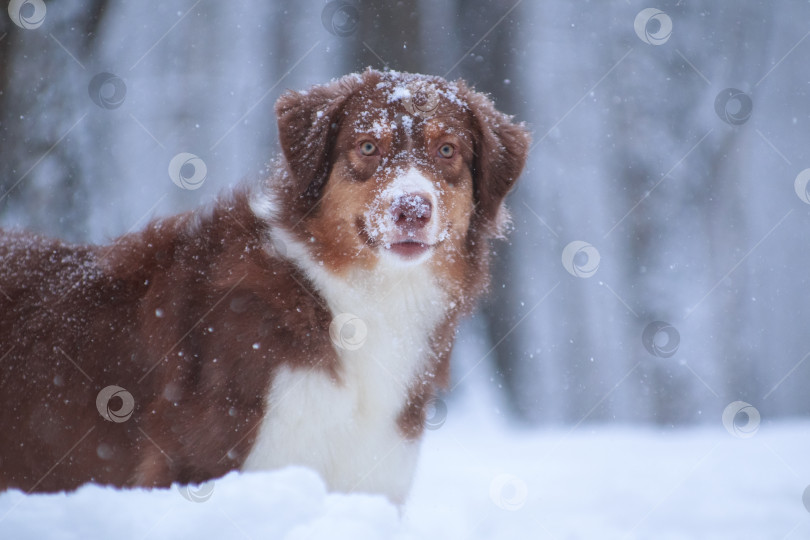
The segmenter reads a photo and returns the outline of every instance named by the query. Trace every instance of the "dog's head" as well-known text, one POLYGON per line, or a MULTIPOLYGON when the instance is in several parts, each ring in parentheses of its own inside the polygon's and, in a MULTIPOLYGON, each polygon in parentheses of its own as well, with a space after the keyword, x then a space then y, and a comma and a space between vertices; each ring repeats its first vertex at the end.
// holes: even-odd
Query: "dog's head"
POLYGON ((280 139, 286 166, 278 197, 279 221, 306 241, 314 258, 339 274, 349 265, 373 268, 378 264, 405 265, 454 263, 468 258, 471 243, 500 234, 506 215, 502 202, 522 171, 530 142, 526 129, 495 109, 489 98, 468 88, 462 81, 450 83, 438 77, 369 70, 302 92, 286 92, 276 103, 280 139))

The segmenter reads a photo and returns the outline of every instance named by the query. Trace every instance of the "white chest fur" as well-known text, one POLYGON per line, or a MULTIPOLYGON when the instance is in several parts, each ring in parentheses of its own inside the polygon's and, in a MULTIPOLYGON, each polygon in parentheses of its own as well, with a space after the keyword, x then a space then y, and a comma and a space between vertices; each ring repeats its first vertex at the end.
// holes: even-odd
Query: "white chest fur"
POLYGON ((349 313, 357 317, 353 324, 358 333, 336 347, 341 363, 338 377, 334 378, 324 370, 283 368, 276 373, 266 401, 266 412, 253 448, 243 465, 244 470, 277 468, 293 464, 310 466, 321 474, 329 488, 334 490, 384 493, 394 502, 403 502, 409 490, 418 452, 418 442, 405 439, 398 429, 397 420, 406 403, 409 389, 416 377, 427 369, 430 335, 443 314, 444 298, 426 266, 397 267, 390 266, 347 280, 337 279, 311 260, 303 246, 283 231, 275 231, 287 247, 288 253, 316 284, 334 316, 349 313), (363 324, 367 333, 362 339, 363 324))

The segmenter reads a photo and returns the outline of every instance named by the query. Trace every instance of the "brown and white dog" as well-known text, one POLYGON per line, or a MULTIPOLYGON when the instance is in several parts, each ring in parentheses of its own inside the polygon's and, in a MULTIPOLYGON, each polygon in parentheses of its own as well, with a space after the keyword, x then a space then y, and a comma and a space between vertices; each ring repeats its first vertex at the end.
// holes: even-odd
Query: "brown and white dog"
POLYGON ((367 70, 306 91, 285 93, 276 104, 282 151, 273 175, 260 186, 239 190, 208 208, 155 221, 141 232, 122 236, 109 246, 77 246, 25 233, 0 233, 0 489, 15 488, 31 492, 73 489, 86 482, 128 486, 167 486, 173 483, 200 483, 235 470, 269 469, 297 463, 318 470, 331 490, 379 492, 399 503, 408 495, 429 399, 448 381, 450 353, 459 316, 469 312, 488 284, 489 240, 500 234, 506 215, 502 201, 521 173, 530 143, 526 129, 495 109, 488 98, 463 84, 429 76, 367 70))

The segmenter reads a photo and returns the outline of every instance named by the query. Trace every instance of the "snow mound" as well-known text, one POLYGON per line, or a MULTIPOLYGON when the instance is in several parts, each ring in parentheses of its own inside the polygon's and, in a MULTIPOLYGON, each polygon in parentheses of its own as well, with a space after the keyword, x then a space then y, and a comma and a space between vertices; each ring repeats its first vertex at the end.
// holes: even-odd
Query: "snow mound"
POLYGON ((810 505, 802 500, 810 482, 810 423, 803 421, 763 422, 754 436, 740 439, 727 432, 720 422, 688 429, 592 425, 531 430, 493 418, 477 404, 452 401, 446 411, 446 421, 434 423, 426 435, 410 500, 400 509, 380 495, 327 493, 322 480, 311 470, 295 467, 271 472, 233 473, 201 487, 148 490, 86 486, 71 494, 27 496, 17 490, 0 494, 0 540, 178 539, 384 540, 619 540, 770 540, 810 538, 810 505))
POLYGON ((317 538, 372 540, 407 537, 396 535, 401 526, 398 509, 383 497, 361 494, 327 494, 324 484, 316 473, 304 468, 292 467, 277 471, 250 473, 233 472, 209 485, 197 502, 193 501, 195 489, 186 490, 176 485, 169 489, 139 489, 123 490, 89 484, 72 493, 28 495, 16 490, 0 495, 0 539, 114 539, 118 540, 151 538, 260 538, 294 540, 317 538))

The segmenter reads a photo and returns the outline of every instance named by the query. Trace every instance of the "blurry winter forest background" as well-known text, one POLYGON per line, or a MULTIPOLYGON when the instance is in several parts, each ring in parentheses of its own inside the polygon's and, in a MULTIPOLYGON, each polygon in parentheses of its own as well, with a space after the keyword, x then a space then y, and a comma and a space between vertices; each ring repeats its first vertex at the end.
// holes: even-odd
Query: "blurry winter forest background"
POLYGON ((498 243, 493 293, 459 336, 454 362, 455 392, 488 386, 502 409, 530 423, 651 422, 666 425, 718 421, 727 405, 738 400, 750 403, 766 419, 810 414, 810 330, 810 251, 806 250, 810 220, 806 167, 810 167, 810 42, 808 2, 676 1, 404 0, 393 2, 307 0, 264 2, 171 0, 152 2, 94 0, 12 1, 23 29, 4 13, 0 17, 0 223, 6 227, 25 227, 74 241, 102 242, 144 225, 149 218, 192 208, 242 180, 262 178, 265 165, 278 151, 273 102, 286 89, 301 89, 368 66, 464 78, 530 127, 535 137, 527 169, 510 202, 515 224, 507 242, 498 243), (205 163, 205 182, 196 190, 181 190, 168 175, 169 162, 180 152, 194 153, 205 163))

